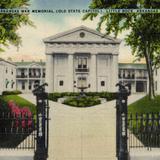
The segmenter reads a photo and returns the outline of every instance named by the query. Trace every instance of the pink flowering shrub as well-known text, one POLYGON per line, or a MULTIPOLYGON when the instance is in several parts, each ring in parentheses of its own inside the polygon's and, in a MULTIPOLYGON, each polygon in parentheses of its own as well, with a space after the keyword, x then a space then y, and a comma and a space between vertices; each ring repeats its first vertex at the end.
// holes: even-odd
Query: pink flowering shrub
POLYGON ((14 125, 17 129, 18 127, 27 128, 25 127, 31 128, 32 124, 33 124, 32 119, 32 114, 29 108, 25 107, 21 108, 18 106, 12 101, 12 100, 8 102, 8 107, 11 112, 11 114, 15 119, 14 125))

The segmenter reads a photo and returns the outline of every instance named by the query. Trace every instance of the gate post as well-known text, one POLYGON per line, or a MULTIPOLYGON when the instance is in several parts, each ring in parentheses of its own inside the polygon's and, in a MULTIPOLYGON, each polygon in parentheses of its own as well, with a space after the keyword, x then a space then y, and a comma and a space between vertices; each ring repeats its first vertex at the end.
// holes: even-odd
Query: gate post
POLYGON ((130 95, 130 91, 131 89, 129 85, 122 85, 121 83, 117 83, 119 84, 115 85, 119 87, 119 90, 117 94, 116 105, 116 138, 116 153, 118 160, 128 160, 129 158, 128 151, 127 138, 128 140, 127 127, 128 111, 127 106, 128 96, 130 95), (128 88, 128 89, 126 88, 127 86, 128 88))
POLYGON ((45 92, 45 86, 47 86, 46 82, 45 84, 41 85, 37 84, 35 84, 35 90, 34 88, 33 93, 36 97, 36 104, 37 102, 36 109, 37 113, 36 114, 36 127, 37 131, 36 140, 36 147, 35 151, 34 160, 47 160, 48 154, 48 149, 49 127, 49 112, 48 97, 48 93, 45 92))

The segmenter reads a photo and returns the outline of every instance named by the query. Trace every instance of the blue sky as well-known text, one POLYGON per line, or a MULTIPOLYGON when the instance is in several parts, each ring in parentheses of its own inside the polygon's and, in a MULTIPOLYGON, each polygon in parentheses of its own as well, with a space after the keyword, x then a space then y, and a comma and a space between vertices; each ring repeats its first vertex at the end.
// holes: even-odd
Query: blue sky
POLYGON ((90 2, 90 0, 33 0, 32 3, 32 5, 30 6, 37 8, 54 9, 62 8, 60 9, 67 8, 87 8, 87 7, 90 2))
MULTIPOLYGON (((45 47, 42 40, 47 37, 73 28, 82 25, 84 25, 93 29, 96 29, 98 21, 98 18, 93 21, 88 20, 86 21, 82 21, 83 14, 76 13, 64 14, 58 14, 48 13, 44 14, 29 14, 30 18, 34 23, 36 27, 36 28, 31 27, 27 26, 24 26, 19 29, 18 32, 22 38, 22 45, 17 51, 17 47, 9 46, 9 48, 6 48, 6 52, 0 55, 4 58, 6 59, 10 57, 14 60, 38 60, 42 59, 45 60, 45 47)), ((54 9, 52 10, 61 9, 87 9, 89 4, 90 0, 36 0, 31 0, 30 2, 31 4, 29 8, 32 9, 54 9)), ((119 61, 122 62, 131 62, 133 61, 133 57, 131 56, 131 52, 130 48, 125 46, 124 41, 122 41, 120 48, 120 52, 119 61)), ((126 31, 121 34, 118 38, 123 39, 129 32, 130 31, 126 31)))

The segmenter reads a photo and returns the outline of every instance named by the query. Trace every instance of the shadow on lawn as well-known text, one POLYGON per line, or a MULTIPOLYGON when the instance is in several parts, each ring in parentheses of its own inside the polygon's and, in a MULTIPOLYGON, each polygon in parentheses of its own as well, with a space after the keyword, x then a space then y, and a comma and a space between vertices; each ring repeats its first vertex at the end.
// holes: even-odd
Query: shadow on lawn
POLYGON ((0 148, 3 149, 9 149, 13 148, 14 149, 18 148, 25 149, 33 149, 35 144, 35 123, 34 116, 29 117, 26 115, 20 115, 17 117, 11 113, 10 112, 6 113, 4 111, 1 115, 0 113, 0 148))
POLYGON ((129 138, 129 147, 132 148, 138 148, 145 147, 149 149, 154 148, 160 148, 160 113, 148 113, 146 114, 130 114, 130 115, 128 119, 129 138))

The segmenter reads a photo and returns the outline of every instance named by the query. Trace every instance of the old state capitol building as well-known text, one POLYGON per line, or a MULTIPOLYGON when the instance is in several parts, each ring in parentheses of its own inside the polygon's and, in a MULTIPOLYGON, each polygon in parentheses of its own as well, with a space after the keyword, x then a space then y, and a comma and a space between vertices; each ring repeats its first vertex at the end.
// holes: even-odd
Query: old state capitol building
POLYGON ((113 38, 109 36, 105 36, 99 32, 83 26, 81 26, 70 30, 44 39, 46 50, 46 81, 49 85, 48 90, 50 92, 66 92, 64 91, 73 92, 78 90, 75 86, 90 86, 87 91, 97 92, 104 91, 109 91, 113 92, 116 90, 115 85, 118 81, 118 62, 119 46, 121 41, 113 38))
MULTIPOLYGON (((32 61, 28 62, 22 60, 21 62, 15 62, 15 63, 0 59, 0 64, 1 86, 0 95, 4 91, 19 90, 25 93, 31 93, 34 88, 35 81, 41 84, 46 81, 49 85, 48 92, 76 92, 78 91, 77 87, 82 86, 86 87, 91 86, 84 91, 98 92, 105 91, 113 92, 116 91, 115 84, 120 81, 131 85, 131 89, 132 93, 141 92, 147 92, 148 88, 148 76, 146 66, 145 64, 122 63, 118 63, 118 59, 120 40, 104 35, 96 31, 86 27, 82 26, 70 30, 53 36, 48 38, 44 39, 44 42, 46 50, 46 63, 41 61, 37 62, 32 61)), ((155 81, 155 91, 160 92, 160 83, 158 83, 160 80, 160 69, 155 71, 154 75, 155 81)))

